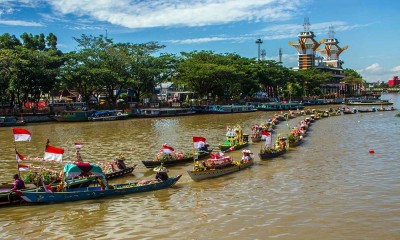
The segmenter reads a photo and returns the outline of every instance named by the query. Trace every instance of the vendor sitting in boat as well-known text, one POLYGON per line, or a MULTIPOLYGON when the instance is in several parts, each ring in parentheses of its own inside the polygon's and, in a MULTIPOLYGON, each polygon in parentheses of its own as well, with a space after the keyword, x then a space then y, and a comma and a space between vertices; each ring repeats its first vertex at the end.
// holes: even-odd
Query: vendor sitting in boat
POLYGON ((243 150, 242 162, 245 163, 249 162, 251 159, 251 151, 249 150, 243 150))
POLYGON ((115 164, 117 165, 120 170, 123 170, 127 168, 124 162, 125 161, 125 157, 121 154, 120 153, 118 157, 114 159, 115 164))
POLYGON ((158 181, 166 181, 169 177, 167 173, 167 171, 168 171, 166 167, 165 167, 161 164, 160 166, 153 169, 156 173, 155 179, 158 181))
POLYGON ((275 143, 276 149, 285 149, 286 147, 286 138, 284 137, 279 137, 276 141, 276 145, 275 143))

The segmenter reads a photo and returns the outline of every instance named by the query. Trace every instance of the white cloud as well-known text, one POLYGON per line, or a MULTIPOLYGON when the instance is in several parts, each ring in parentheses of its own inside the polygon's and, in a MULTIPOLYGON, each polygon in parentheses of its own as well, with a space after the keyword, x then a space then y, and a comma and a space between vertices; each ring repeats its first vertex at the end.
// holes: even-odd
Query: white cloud
POLYGON ((43 25, 43 24, 35 22, 31 22, 18 20, 0 20, 0 25, 5 25, 16 26, 20 26, 37 27, 42 27, 43 25))
MULTIPOLYGON (((210 42, 223 41, 243 41, 249 39, 248 37, 206 37, 202 38, 194 38, 190 39, 174 40, 168 40, 164 42, 166 42, 182 44, 204 43, 210 42)), ((252 39, 254 38, 250 38, 252 39)))
MULTIPOLYGON (((276 25, 270 26, 260 30, 260 32, 265 34, 265 39, 278 39, 293 38, 293 36, 297 36, 298 33, 304 30, 303 24, 280 24, 276 25)), ((328 37, 329 26, 333 26, 335 32, 341 32, 350 30, 356 28, 366 27, 369 25, 361 25, 357 24, 353 25, 349 25, 348 23, 341 21, 333 21, 329 22, 325 22, 313 24, 311 22, 310 30, 314 32, 315 35, 320 38, 328 37)))
POLYGON ((392 78, 394 73, 395 74, 400 72, 400 66, 396 66, 388 70, 383 67, 378 63, 375 63, 371 65, 357 71, 363 76, 363 78, 368 82, 380 82, 382 81, 387 82, 387 80, 392 78))
POLYGON ((57 12, 64 15, 71 14, 78 16, 88 16, 95 20, 107 22, 112 24, 129 28, 144 28, 170 26, 202 26, 242 21, 269 21, 290 19, 295 12, 304 0, 249 0, 245 1, 241 0, 145 0, 141 1, 131 0, 107 0, 97 1, 95 4, 91 1, 73 0, 61 0, 55 1, 47 0, 48 4, 57 12))
POLYGON ((360 70, 360 72, 370 74, 381 74, 385 71, 384 70, 380 65, 381 64, 375 63, 365 68, 360 70))
POLYGON ((400 72, 400 65, 398 66, 396 66, 391 69, 392 72, 400 72))

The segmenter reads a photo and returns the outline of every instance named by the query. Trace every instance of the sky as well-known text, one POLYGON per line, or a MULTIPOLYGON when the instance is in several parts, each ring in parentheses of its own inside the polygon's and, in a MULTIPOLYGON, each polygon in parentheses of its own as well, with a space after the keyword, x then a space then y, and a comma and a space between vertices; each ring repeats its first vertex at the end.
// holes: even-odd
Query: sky
POLYGON ((204 50, 219 53, 235 53, 248 58, 258 58, 257 38, 264 42, 259 47, 266 52, 265 60, 278 60, 278 53, 281 48, 283 65, 290 68, 297 66, 297 50, 288 44, 289 41, 296 42, 298 33, 303 30, 304 19, 309 18, 310 30, 314 32, 317 41, 328 37, 329 26, 332 26, 340 47, 350 46, 340 54, 340 59, 344 62, 343 67, 357 70, 367 82, 387 81, 396 75, 400 75, 400 48, 398 44, 400 37, 400 0, 341 0, 329 1, 307 0, 95 0, 0 0, 0 34, 8 33, 19 38, 24 32, 35 35, 43 32, 46 36, 51 32, 58 37, 58 48, 64 52, 76 50, 77 43, 73 38, 79 38, 83 34, 95 36, 102 35, 122 43, 143 43, 154 41, 166 46, 160 53, 178 53, 204 50))

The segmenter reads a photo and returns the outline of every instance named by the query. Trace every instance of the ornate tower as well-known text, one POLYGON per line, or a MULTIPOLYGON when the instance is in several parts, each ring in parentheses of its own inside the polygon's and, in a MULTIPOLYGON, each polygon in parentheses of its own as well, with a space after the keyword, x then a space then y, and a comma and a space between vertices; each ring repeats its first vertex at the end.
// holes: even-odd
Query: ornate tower
POLYGON ((328 36, 330 37, 323 42, 325 45, 324 49, 319 51, 324 57, 323 63, 324 62, 326 66, 330 67, 341 68, 341 61, 339 60, 339 56, 342 52, 348 48, 348 46, 347 45, 342 48, 338 46, 339 42, 335 37, 334 35, 334 31, 333 26, 329 26, 329 31, 328 36))
POLYGON ((300 32, 298 35, 298 43, 290 42, 289 41, 289 45, 295 47, 298 52, 298 68, 301 69, 306 69, 313 68, 315 65, 315 53, 320 44, 326 40, 322 38, 322 40, 318 42, 314 39, 315 37, 314 33, 310 30, 310 26, 309 19, 305 17, 303 27, 304 27, 304 31, 300 32))

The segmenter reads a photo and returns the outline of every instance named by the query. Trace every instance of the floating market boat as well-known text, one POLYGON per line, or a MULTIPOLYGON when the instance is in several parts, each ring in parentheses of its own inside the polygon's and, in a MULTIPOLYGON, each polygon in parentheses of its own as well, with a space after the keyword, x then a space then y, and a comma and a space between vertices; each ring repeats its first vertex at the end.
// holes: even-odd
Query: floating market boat
POLYGON ((212 158, 201 162, 197 161, 192 171, 188 171, 189 176, 194 180, 198 181, 210 178, 213 178, 221 176, 242 170, 247 168, 254 164, 254 159, 251 155, 251 152, 248 150, 244 150, 244 156, 241 161, 235 161, 229 156, 224 156, 218 153, 212 155, 212 158))
POLYGON ((241 149, 248 146, 249 142, 249 135, 247 134, 243 134, 242 129, 239 125, 234 128, 232 128, 228 127, 227 129, 226 138, 224 142, 225 143, 220 144, 219 147, 222 152, 227 152, 236 150, 241 149))
POLYGON ((81 163, 79 164, 67 164, 64 168, 64 174, 67 178, 77 176, 83 174, 91 174, 103 179, 103 185, 101 184, 97 187, 93 187, 66 189, 61 192, 46 191, 46 192, 35 191, 31 192, 17 191, 15 192, 24 200, 31 203, 42 203, 65 202, 102 198, 115 196, 124 195, 157 190, 171 186, 177 182, 180 179, 181 175, 174 177, 169 177, 166 181, 150 180, 144 180, 137 182, 131 183, 108 185, 105 181, 104 183, 105 176, 100 167, 93 164, 81 163))
MULTIPOLYGON (((179 158, 169 158, 161 161, 157 159, 153 160, 143 160, 142 162, 145 166, 147 168, 153 168, 159 166, 162 162, 163 166, 171 166, 192 162, 195 160, 193 154, 188 154, 190 155, 185 157, 179 158)), ((206 151, 198 152, 197 159, 202 159, 208 157, 212 151, 213 150, 210 150, 206 151)))

